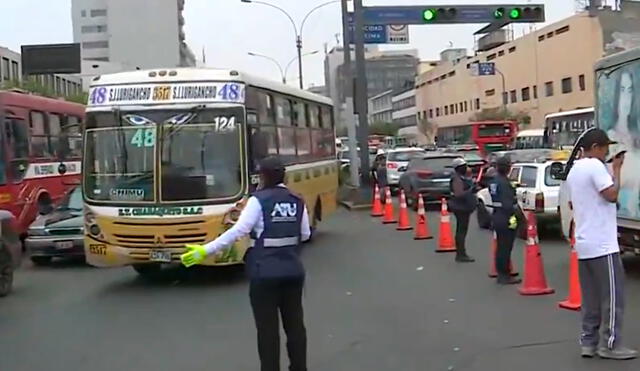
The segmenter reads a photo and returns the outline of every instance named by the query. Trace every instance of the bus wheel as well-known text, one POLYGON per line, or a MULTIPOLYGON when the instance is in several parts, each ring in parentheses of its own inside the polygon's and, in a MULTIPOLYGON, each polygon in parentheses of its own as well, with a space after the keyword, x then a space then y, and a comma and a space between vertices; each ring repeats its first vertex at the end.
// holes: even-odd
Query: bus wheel
POLYGON ((31 256, 30 259, 33 263, 34 265, 39 266, 45 266, 50 264, 52 260, 53 259, 49 256, 31 256))
POLYGON ((133 269, 141 276, 145 278, 157 278, 163 267, 159 264, 134 264, 133 269))
POLYGON ((9 294, 12 288, 13 280, 13 272, 12 259, 8 251, 0 246, 0 298, 9 294))
POLYGON ((53 203, 51 198, 49 194, 45 193, 39 196, 37 203, 39 215, 45 215, 51 213, 53 210, 53 203))

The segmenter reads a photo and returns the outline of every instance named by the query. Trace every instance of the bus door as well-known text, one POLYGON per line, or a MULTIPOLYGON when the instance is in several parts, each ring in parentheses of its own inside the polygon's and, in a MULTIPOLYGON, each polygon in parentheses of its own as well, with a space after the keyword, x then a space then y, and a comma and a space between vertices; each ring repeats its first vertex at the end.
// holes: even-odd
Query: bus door
POLYGON ((27 227, 24 223, 31 218, 27 205, 27 194, 23 194, 23 181, 26 175, 29 163, 29 147, 28 126, 23 118, 15 116, 9 116, 5 118, 4 133, 5 145, 3 166, 5 167, 6 181, 8 193, 12 199, 11 203, 15 209, 14 212, 21 228, 21 230, 27 227))

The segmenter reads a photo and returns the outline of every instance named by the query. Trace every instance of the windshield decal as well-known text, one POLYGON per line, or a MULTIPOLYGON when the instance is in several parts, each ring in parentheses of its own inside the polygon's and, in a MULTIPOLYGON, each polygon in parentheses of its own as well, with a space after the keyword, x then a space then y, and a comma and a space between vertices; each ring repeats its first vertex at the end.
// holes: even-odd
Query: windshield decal
POLYGON ((150 125, 154 124, 152 121, 145 117, 138 115, 132 114, 128 114, 121 117, 128 122, 133 125, 139 126, 144 125, 150 125))
POLYGON ((110 190, 110 199, 116 201, 140 201, 144 200, 145 190, 137 188, 114 188, 110 190))

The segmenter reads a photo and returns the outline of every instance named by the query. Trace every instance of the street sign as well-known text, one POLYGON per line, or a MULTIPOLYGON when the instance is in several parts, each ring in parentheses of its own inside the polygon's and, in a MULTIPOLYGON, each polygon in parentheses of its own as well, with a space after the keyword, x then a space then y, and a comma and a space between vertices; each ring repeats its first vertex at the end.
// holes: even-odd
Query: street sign
POLYGON ((472 76, 491 76, 496 74, 495 63, 493 62, 478 62, 480 63, 475 63, 471 64, 470 68, 472 76))
POLYGON ((487 5, 434 5, 412 6, 381 6, 363 7, 364 24, 386 25, 403 24, 403 25, 416 24, 420 25, 427 24, 458 24, 489 23, 499 21, 507 21, 507 23, 545 22, 544 4, 491 4, 487 5))
MULTIPOLYGON (((409 33, 408 26, 404 25, 380 25, 368 24, 364 26, 364 40, 365 44, 405 44, 409 43, 409 33)), ((353 13, 349 13, 349 35, 351 44, 354 44, 354 31, 355 27, 354 24, 353 13)))

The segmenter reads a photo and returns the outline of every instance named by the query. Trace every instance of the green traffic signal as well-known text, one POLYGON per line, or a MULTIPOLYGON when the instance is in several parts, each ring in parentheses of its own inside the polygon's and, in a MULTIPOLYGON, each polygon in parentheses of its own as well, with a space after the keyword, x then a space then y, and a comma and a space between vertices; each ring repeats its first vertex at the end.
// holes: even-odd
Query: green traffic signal
POLYGON ((512 19, 518 19, 521 17, 522 13, 521 9, 519 8, 512 8, 509 13, 509 17, 512 19))
POLYGON ((433 9, 426 9, 423 13, 423 19, 426 21, 431 21, 435 19, 436 17, 436 11, 433 9))

